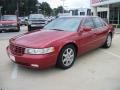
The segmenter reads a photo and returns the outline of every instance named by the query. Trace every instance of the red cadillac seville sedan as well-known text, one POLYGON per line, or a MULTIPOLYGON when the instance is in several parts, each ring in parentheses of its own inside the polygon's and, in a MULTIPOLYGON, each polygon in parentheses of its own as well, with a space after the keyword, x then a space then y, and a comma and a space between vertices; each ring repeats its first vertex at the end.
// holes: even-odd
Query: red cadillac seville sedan
POLYGON ((41 30, 36 30, 36 31, 17 36, 11 39, 10 38, 9 45, 7 48, 7 51, 8 55, 12 61, 18 64, 29 67, 37 68, 41 69, 46 68, 53 66, 56 66, 62 69, 67 69, 71 67, 74 64, 76 57, 89 51, 100 47, 108 48, 111 46, 113 34, 114 34, 114 28, 110 25, 109 25, 99 17, 88 16, 85 16, 81 17, 61 17, 56 19, 48 24, 41 30))

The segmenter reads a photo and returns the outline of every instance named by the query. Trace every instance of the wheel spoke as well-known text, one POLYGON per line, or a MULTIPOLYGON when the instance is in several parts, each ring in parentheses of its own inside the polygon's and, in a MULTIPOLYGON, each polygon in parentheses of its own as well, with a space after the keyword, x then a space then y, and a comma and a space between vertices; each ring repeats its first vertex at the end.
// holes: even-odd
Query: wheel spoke
POLYGON ((69 53, 70 56, 73 52, 73 50, 70 50, 69 53))
POLYGON ((62 61, 65 66, 67 66, 71 65, 74 60, 74 53, 73 49, 69 48, 67 48, 64 52, 62 57, 62 61))
POLYGON ((69 54, 69 49, 67 49, 67 54, 69 54))
POLYGON ((63 56, 66 57, 67 56, 64 52, 63 56))

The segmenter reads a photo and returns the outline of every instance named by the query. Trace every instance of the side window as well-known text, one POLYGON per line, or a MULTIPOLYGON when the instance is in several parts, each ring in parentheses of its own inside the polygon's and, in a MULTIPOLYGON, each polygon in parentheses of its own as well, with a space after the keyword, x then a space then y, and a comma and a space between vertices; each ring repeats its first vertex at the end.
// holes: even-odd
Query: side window
POLYGON ((93 17, 94 25, 95 23, 95 28, 98 28, 103 27, 103 24, 100 18, 95 17, 94 19, 93 17))
POLYGON ((94 28, 94 24, 92 19, 90 18, 86 18, 85 23, 84 21, 83 26, 88 26, 92 28, 94 28))
POLYGON ((103 19, 100 18, 101 22, 102 22, 103 26, 107 26, 107 22, 103 19))

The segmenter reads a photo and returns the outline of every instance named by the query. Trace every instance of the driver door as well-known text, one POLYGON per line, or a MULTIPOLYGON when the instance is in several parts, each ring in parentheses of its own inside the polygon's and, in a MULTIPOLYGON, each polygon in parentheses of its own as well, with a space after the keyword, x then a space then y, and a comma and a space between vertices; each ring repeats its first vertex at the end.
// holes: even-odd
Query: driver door
POLYGON ((90 50, 95 48, 95 41, 96 37, 95 33, 93 20, 89 17, 84 20, 82 26, 81 24, 80 32, 81 32, 79 36, 79 48, 80 50, 79 49, 80 53, 84 53, 90 51, 90 50), (86 30, 86 29, 87 26, 87 29, 90 29, 88 30, 86 30))

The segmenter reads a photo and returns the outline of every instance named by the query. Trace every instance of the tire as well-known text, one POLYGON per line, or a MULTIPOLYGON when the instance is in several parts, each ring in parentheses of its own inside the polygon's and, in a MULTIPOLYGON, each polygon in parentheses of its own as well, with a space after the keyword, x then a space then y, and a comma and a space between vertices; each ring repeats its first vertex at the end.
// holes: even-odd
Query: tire
POLYGON ((14 32, 19 32, 20 31, 20 27, 19 25, 17 30, 14 30, 14 32))
POLYGON ((72 45, 66 45, 60 52, 58 56, 57 62, 56 65, 57 67, 63 69, 67 69, 73 66, 74 63, 76 58, 76 50, 74 46, 72 45), (70 56, 71 54, 71 58, 70 56), (68 52, 68 53, 67 54, 67 52, 68 52), (70 52, 71 52, 71 53, 70 54, 70 52))
POLYGON ((17 30, 15 31, 18 32, 21 30, 19 29, 17 30))
POLYGON ((28 25, 28 31, 31 31, 32 30, 30 25, 28 25))
POLYGON ((103 48, 110 48, 112 43, 112 35, 110 34, 108 34, 107 38, 103 46, 103 48))
POLYGON ((2 29, 0 32, 1 33, 2 33, 2 29))

